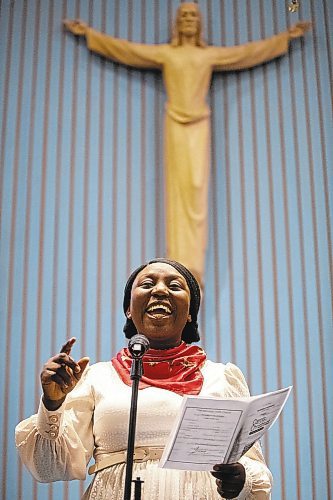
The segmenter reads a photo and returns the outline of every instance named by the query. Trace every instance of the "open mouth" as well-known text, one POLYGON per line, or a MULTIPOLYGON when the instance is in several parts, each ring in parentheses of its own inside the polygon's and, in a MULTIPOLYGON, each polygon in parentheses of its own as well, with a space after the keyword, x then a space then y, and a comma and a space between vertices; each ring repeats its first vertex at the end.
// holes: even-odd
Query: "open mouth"
POLYGON ((158 303, 156 303, 151 305, 146 309, 146 313, 150 316, 154 317, 155 318, 161 318, 170 316, 172 313, 171 307, 166 304, 158 303))

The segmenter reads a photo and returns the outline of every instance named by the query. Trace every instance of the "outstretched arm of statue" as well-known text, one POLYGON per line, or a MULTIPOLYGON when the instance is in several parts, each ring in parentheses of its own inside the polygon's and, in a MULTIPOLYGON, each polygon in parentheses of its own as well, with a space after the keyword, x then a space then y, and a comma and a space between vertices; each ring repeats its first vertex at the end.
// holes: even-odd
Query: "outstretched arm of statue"
POLYGON ((284 32, 278 34, 266 39, 250 42, 246 44, 229 47, 210 47, 209 49, 212 53, 214 70, 222 70, 222 71, 247 69, 274 59, 287 53, 290 41, 304 35, 307 31, 311 29, 311 22, 306 21, 302 21, 297 23, 284 32))
POLYGON ((154 68, 161 69, 163 60, 162 51, 159 45, 153 45, 136 43, 126 40, 110 36, 93 29, 81 20, 66 20, 63 21, 64 27, 76 36, 85 36, 88 49, 92 51, 118 62, 135 67, 144 68, 154 68))

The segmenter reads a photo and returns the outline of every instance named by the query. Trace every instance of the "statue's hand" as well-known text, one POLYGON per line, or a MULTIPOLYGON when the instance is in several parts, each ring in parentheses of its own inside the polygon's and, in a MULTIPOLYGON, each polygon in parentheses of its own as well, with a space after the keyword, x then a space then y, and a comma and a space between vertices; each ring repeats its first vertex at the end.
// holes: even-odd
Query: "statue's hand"
POLYGON ((75 35, 80 36, 85 36, 88 25, 82 21, 78 19, 74 20, 65 19, 64 21, 63 19, 63 24, 66 29, 75 35))
POLYGON ((293 39, 303 36, 304 34, 312 28, 312 23, 308 21, 300 21, 294 25, 289 28, 288 31, 290 38, 293 39))

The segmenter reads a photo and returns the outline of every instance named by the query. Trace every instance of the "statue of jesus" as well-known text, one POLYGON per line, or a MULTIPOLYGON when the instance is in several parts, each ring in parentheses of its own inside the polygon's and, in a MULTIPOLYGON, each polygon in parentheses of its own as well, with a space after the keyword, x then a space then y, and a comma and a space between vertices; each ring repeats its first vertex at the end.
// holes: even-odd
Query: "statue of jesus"
POLYGON ((213 71, 232 71, 250 68, 283 55, 287 52, 290 40, 303 36, 312 24, 308 22, 299 22, 288 30, 270 38, 230 47, 207 46, 202 37, 202 20, 198 5, 191 2, 181 3, 177 11, 171 44, 140 44, 117 38, 98 32, 79 20, 64 20, 64 27, 77 36, 85 36, 87 46, 90 50, 121 63, 138 68, 161 69, 168 99, 165 107, 164 142, 166 230, 167 258, 181 262, 192 271, 202 285, 204 277, 205 254, 207 243, 208 189, 210 165, 210 111, 206 99, 213 71))

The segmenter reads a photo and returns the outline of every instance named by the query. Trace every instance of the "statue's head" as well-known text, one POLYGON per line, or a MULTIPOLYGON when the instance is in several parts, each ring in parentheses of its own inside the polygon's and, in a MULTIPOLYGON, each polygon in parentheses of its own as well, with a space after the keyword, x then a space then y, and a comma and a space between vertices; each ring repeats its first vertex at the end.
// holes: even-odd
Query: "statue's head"
POLYGON ((171 43, 172 46, 178 46, 182 44, 182 38, 185 36, 195 36, 197 46, 205 47, 206 45, 202 38, 202 17, 197 3, 191 2, 184 2, 180 4, 177 10, 175 23, 173 29, 173 33, 171 43))

